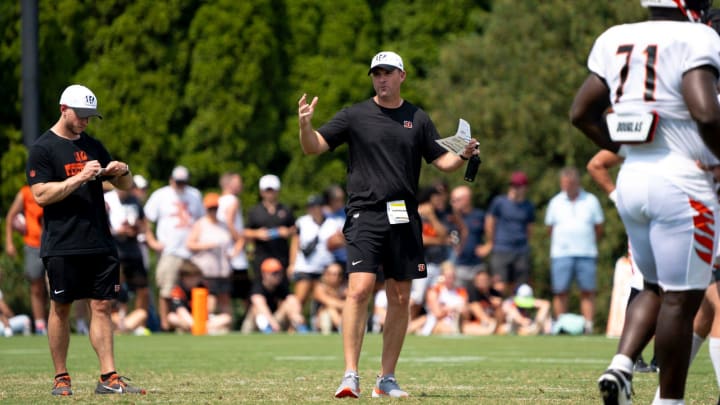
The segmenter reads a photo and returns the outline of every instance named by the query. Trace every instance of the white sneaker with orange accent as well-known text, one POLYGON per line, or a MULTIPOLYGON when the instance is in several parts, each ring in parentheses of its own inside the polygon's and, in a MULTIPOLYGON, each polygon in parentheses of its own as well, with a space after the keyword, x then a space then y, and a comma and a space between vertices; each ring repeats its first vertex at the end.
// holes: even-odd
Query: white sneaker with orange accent
POLYGON ((409 397, 409 394, 401 389, 398 384, 394 376, 395 375, 387 375, 383 376, 378 376, 377 381, 372 393, 373 398, 387 397, 396 398, 400 398, 409 397))
POLYGON ((335 398, 360 398, 359 378, 358 374, 354 372, 346 372, 342 380, 340 385, 335 393, 335 398))

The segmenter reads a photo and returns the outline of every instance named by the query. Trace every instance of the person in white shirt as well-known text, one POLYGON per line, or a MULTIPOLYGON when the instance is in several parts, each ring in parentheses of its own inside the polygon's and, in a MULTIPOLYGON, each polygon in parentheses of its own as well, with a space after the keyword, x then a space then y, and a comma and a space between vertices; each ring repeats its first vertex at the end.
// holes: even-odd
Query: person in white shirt
POLYGON ((551 276, 553 295, 553 306, 555 318, 568 312, 568 294, 572 280, 575 279, 580 290, 580 311, 585 320, 585 333, 592 333, 595 309, 596 275, 598 250, 597 243, 602 235, 604 218, 603 212, 597 197, 581 188, 579 172, 575 167, 565 167, 560 174, 561 191, 551 199, 546 212, 545 224, 551 237, 550 255, 551 259, 551 276))
POLYGON ((170 307, 170 294, 178 279, 179 270, 184 260, 190 259, 190 253, 186 246, 186 239, 194 222, 204 214, 201 194, 199 190, 189 185, 189 170, 183 166, 178 166, 173 169, 168 185, 153 192, 144 206, 144 211, 148 221, 155 224, 155 233, 150 226, 146 232, 148 246, 155 251, 160 254, 156 269, 156 281, 159 291, 158 309, 162 330, 169 330, 170 326, 167 317, 170 307))
POLYGON ((716 228, 718 205, 712 184, 712 175, 697 165, 710 161, 713 155, 720 156, 720 105, 715 94, 720 70, 720 39, 715 31, 705 24, 698 24, 710 8, 707 0, 641 0, 641 4, 650 9, 650 21, 615 26, 604 32, 596 41, 588 59, 589 75, 577 93, 570 112, 571 122, 600 147, 616 153, 621 143, 627 143, 627 156, 618 176, 617 187, 617 207, 629 237, 632 255, 645 279, 645 288, 630 305, 616 355, 597 382, 605 403, 631 404, 632 364, 650 338, 655 334, 656 354, 660 370, 660 394, 655 404, 683 404, 693 330, 692 320, 710 280, 717 238, 716 228))
POLYGON ((249 263, 245 250, 244 223, 241 204, 238 197, 243 188, 243 182, 240 174, 232 172, 225 172, 220 178, 221 195, 217 212, 217 217, 219 221, 226 225, 232 236, 234 243, 232 256, 230 262, 232 270, 231 277, 232 288, 231 297, 234 299, 241 299, 245 305, 245 311, 249 306, 250 290, 252 286, 252 280, 248 272, 249 263))
POLYGON ((306 207, 307 213, 297 219, 295 224, 296 234, 292 237, 290 245, 290 263, 287 270, 289 279, 294 280, 294 294, 300 302, 304 306, 318 283, 326 267, 334 261, 333 253, 327 248, 327 240, 335 233, 336 227, 328 228, 327 219, 323 211, 323 198, 317 195, 308 196, 306 207))

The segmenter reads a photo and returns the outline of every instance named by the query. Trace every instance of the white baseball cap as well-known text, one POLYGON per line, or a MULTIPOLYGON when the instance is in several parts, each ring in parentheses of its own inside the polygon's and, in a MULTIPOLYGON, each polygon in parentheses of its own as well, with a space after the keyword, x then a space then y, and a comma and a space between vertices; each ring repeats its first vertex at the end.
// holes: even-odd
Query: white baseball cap
POLYGON ((177 166, 173 169, 172 173, 171 178, 177 182, 181 182, 185 183, 188 182, 189 178, 189 170, 184 166, 177 166))
POLYGON ((59 103, 61 105, 65 105, 73 109, 80 119, 95 116, 102 118, 102 116, 97 108, 97 99, 93 92, 88 88, 79 84, 75 84, 67 87, 61 95, 59 103))
POLYGON ((280 190, 281 184, 280 179, 276 175, 268 174, 261 177, 259 181, 259 187, 260 191, 269 189, 276 190, 276 191, 280 190))
POLYGON ((145 177, 139 174, 137 174, 133 176, 133 180, 134 186, 140 189, 144 189, 148 186, 148 182, 145 178, 145 177))
POLYGON ((389 51, 382 51, 375 55, 372 60, 368 74, 369 75, 374 68, 382 68, 388 70, 399 69, 400 71, 404 71, 404 67, 402 59, 397 53, 389 51))
POLYGON ((533 289, 530 285, 526 284, 521 284, 517 289, 515 294, 514 301, 517 306, 521 308, 532 308, 535 302, 533 289))

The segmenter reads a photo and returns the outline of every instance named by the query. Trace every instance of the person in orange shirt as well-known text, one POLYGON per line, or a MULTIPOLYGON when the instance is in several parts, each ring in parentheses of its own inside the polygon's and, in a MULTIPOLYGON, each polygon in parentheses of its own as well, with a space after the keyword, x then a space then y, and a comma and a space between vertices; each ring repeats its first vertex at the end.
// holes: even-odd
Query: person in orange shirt
POLYGON ((32 314, 34 320, 35 334, 46 335, 46 325, 48 297, 46 290, 44 265, 39 255, 42 229, 43 208, 38 205, 33 196, 28 185, 24 185, 18 192, 7 213, 5 231, 6 235, 5 242, 5 250, 9 257, 17 257, 17 251, 12 237, 13 229, 23 233, 25 277, 30 281, 30 294, 32 314))

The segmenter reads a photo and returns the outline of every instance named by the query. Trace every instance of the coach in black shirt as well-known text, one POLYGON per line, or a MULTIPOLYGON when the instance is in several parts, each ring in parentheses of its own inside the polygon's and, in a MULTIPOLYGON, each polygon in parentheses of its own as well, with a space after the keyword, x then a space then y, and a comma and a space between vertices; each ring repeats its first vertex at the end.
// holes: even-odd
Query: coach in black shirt
POLYGON ((101 374, 95 393, 144 393, 144 390, 130 386, 115 372, 111 304, 120 289, 117 248, 110 230, 101 181, 106 180, 118 188, 126 190, 131 188, 133 179, 127 163, 113 160, 101 143, 84 132, 92 116, 100 117, 95 96, 86 86, 72 85, 65 89, 60 98, 60 118, 52 128, 39 137, 30 149, 26 172, 27 180, 35 199, 44 209, 43 233, 40 252, 48 277, 51 301, 48 324, 48 337, 51 355, 56 373, 52 395, 72 395, 71 383, 66 364, 69 341, 69 318, 72 301, 89 297, 91 313, 90 341, 97 354, 100 365, 101 374))
POLYGON ((369 73, 376 93, 374 97, 344 109, 318 130, 314 130, 311 121, 318 99, 314 97, 309 105, 305 94, 300 98, 298 110, 301 146, 305 154, 317 154, 334 149, 345 142, 349 144, 347 220, 343 231, 347 242, 347 267, 349 282, 347 297, 343 312, 342 328, 346 370, 335 397, 359 397, 358 363, 366 322, 368 301, 372 294, 377 273, 383 269, 388 302, 381 368, 372 396, 407 397, 407 393, 398 386, 394 375, 407 327, 411 279, 426 277, 421 231, 416 198, 422 159, 444 171, 456 171, 476 150, 477 140, 470 140, 461 157, 448 153, 434 141, 440 137, 427 113, 401 98, 400 89, 406 75, 401 57, 393 52, 379 52, 372 60, 369 73))

